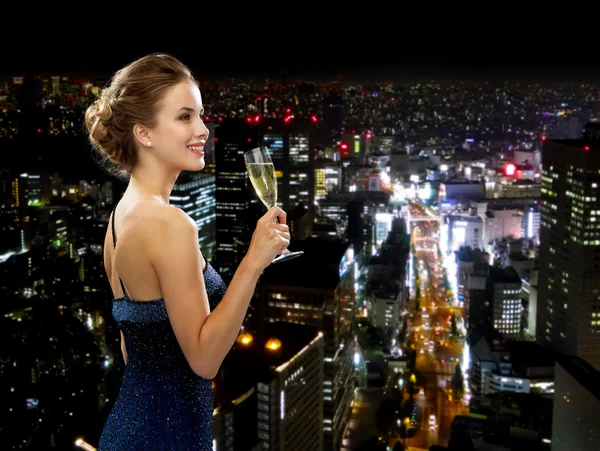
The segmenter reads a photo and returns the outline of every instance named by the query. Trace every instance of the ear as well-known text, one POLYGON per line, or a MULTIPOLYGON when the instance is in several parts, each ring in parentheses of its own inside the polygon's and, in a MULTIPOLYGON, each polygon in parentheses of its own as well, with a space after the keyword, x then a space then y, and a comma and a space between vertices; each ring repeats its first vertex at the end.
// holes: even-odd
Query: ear
POLYGON ((146 144, 151 141, 151 137, 148 128, 140 124, 136 124, 133 128, 133 135, 138 143, 142 147, 146 147, 146 144))

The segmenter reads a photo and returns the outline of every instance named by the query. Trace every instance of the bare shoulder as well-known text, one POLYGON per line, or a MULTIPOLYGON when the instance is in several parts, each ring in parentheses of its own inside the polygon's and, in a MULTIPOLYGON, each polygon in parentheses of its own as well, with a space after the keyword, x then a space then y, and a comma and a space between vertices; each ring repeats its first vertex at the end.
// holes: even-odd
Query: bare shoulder
POLYGON ((177 229, 181 230, 187 228, 195 228, 195 223, 189 215, 179 208, 150 201, 138 201, 127 213, 128 218, 133 222, 143 221, 145 225, 145 229, 152 232, 166 231, 170 229, 177 229))
POLYGON ((174 244, 174 242, 189 244, 198 240, 198 230, 195 222, 189 215, 179 208, 154 202, 142 201, 137 204, 128 212, 128 216, 131 216, 132 223, 143 223, 144 239, 150 253, 156 255, 157 251, 163 250, 174 244))

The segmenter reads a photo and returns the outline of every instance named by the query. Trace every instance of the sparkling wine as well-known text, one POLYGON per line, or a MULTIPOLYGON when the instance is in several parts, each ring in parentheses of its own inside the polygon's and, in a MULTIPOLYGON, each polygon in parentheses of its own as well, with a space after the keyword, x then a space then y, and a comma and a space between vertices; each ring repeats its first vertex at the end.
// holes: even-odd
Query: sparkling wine
POLYGON ((275 175, 273 163, 247 163, 246 165, 250 180, 255 191, 260 199, 267 208, 269 208, 275 205, 277 201, 277 181, 275 175))

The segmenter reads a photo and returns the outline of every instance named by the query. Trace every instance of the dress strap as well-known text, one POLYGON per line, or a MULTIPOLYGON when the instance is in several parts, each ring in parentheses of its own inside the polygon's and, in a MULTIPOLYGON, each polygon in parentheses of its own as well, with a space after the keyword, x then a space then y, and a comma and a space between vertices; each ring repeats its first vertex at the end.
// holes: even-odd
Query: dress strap
MULTIPOLYGON (((112 226, 111 226, 114 249, 116 249, 116 242, 117 244, 115 229, 114 222, 116 210, 116 204, 115 206, 112 213, 112 226)), ((119 276, 119 280, 123 293, 123 294, 127 299, 128 297, 124 285, 120 277, 119 276)))

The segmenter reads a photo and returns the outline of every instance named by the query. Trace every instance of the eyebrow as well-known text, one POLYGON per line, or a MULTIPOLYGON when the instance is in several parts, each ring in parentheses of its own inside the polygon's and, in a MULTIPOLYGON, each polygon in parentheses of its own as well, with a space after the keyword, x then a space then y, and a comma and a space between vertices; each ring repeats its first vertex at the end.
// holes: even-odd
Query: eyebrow
MULTIPOLYGON (((182 111, 195 112, 195 109, 190 107, 183 107, 178 111, 182 111)), ((203 106, 200 110, 200 113, 201 115, 204 114, 204 110, 203 106)))

